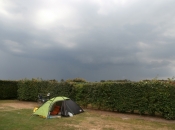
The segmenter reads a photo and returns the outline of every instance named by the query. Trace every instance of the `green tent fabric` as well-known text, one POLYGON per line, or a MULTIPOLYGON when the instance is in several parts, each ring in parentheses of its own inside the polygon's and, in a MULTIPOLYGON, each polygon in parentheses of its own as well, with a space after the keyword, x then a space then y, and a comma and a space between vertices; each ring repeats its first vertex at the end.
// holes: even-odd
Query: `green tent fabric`
POLYGON ((51 110, 53 104, 58 101, 63 101, 68 99, 70 98, 64 97, 56 97, 54 98, 53 98, 49 100, 45 103, 37 110, 32 114, 37 115, 39 115, 43 117, 44 118, 48 118, 49 114, 48 116, 50 110, 51 110))

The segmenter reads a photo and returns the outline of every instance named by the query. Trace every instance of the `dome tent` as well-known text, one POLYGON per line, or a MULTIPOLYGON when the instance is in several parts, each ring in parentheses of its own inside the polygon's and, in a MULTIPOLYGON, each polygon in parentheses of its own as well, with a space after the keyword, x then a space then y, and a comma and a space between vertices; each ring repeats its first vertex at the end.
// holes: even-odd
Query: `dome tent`
POLYGON ((51 99, 46 102, 36 110, 33 114, 34 115, 38 115, 43 117, 44 118, 53 118, 53 115, 52 117, 51 113, 56 105, 57 106, 61 109, 60 110, 59 113, 55 114, 58 116, 65 116, 67 117, 71 115, 69 114, 74 115, 84 112, 84 110, 77 104, 69 98, 65 97, 58 96, 60 97, 55 97, 51 99))

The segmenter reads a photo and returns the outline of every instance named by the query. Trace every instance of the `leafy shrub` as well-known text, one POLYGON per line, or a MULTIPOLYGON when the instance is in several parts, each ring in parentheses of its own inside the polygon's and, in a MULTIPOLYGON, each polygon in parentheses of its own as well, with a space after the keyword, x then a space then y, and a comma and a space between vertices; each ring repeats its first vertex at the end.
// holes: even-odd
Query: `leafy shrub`
POLYGON ((18 84, 18 99, 21 100, 32 101, 36 101, 38 97, 38 94, 43 94, 41 95, 46 96, 47 93, 49 93, 51 94, 51 98, 57 96, 62 96, 73 97, 72 92, 72 84, 67 82, 48 81, 40 79, 31 79, 33 80, 23 79, 25 80, 21 80, 18 84))
POLYGON ((80 104, 84 106, 88 106, 90 104, 94 107, 99 109, 116 111, 123 112, 134 112, 136 111, 142 114, 148 113, 150 115, 155 115, 155 113, 157 113, 161 114, 164 118, 169 119, 175 119, 175 87, 173 83, 171 82, 164 82, 156 80, 149 80, 151 81, 129 82, 117 83, 111 82, 89 83, 79 85, 75 85, 75 91, 76 99, 80 104))
POLYGON ((17 92, 18 86, 17 88, 18 81, 10 81, 0 80, 0 99, 16 99, 17 97, 17 92))
POLYGON ((35 79, 29 80, 25 79, 18 82, 18 100, 36 101, 38 93, 45 93, 51 92, 51 97, 60 96, 65 96, 71 98, 81 105, 85 107, 90 105, 94 108, 105 110, 117 111, 122 112, 138 112, 142 114, 148 113, 150 115, 154 115, 158 113, 167 119, 175 119, 175 86, 174 81, 147 80, 138 82, 97 82, 93 83, 87 82, 78 82, 81 80, 75 80, 58 82, 54 80, 52 81, 47 81, 40 79, 35 79))

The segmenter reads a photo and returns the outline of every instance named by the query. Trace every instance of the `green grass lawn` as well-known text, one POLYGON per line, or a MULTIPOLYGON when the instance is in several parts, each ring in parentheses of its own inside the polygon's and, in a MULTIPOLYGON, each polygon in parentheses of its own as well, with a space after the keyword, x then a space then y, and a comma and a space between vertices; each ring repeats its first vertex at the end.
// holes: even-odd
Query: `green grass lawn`
POLYGON ((38 116, 31 116, 32 114, 32 109, 19 109, 17 110, 7 106, 2 108, 1 105, 6 102, 4 101, 0 101, 0 130, 78 130, 76 129, 83 130, 119 130, 170 130, 175 130, 175 123, 166 121, 164 122, 145 120, 144 119, 136 118, 123 119, 114 115, 107 115, 103 114, 93 111, 88 111, 88 110, 81 114, 76 115, 72 117, 66 117, 51 119, 45 119, 38 116))
POLYGON ((65 118, 49 119, 45 119, 38 116, 31 116, 32 110, 30 109, 20 109, 20 110, 2 111, 0 111, 0 130, 33 130, 31 129, 36 130, 34 129, 39 130, 39 129, 46 130, 53 130, 57 129, 68 130, 74 130, 77 128, 72 126, 69 124, 77 125, 84 119, 83 115, 75 116, 71 118, 65 118))

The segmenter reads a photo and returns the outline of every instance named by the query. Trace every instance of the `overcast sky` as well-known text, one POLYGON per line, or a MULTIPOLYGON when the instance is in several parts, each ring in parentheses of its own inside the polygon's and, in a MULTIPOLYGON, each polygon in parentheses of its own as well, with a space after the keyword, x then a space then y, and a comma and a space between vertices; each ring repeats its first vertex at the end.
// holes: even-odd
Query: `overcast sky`
POLYGON ((144 79, 151 79, 157 77, 160 79, 172 78, 175 74, 175 0, 0 0, 0 80, 17 80, 27 78, 40 78, 48 80, 55 79, 59 81, 62 79, 84 78, 88 81, 113 80, 117 80, 126 79, 136 81, 144 79))

